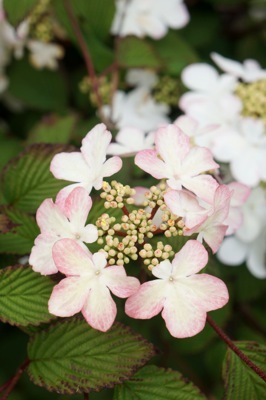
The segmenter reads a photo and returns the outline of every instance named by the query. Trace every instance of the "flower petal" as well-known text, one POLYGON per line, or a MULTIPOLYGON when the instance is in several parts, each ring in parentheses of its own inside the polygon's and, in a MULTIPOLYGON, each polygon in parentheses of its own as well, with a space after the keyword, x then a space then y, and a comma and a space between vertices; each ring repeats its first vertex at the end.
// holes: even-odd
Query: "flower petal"
POLYGON ((33 268, 34 271, 42 274, 43 275, 48 275, 53 274, 58 272, 57 268, 52 257, 52 248, 54 244, 58 239, 57 237, 52 235, 46 234, 39 234, 35 240, 29 259, 29 263, 33 268))
POLYGON ((110 293, 109 289, 104 286, 98 281, 96 280, 82 309, 82 314, 89 324, 89 325, 95 329, 105 332, 111 327, 115 319, 117 311, 115 303, 110 293))
POLYGON ((200 175, 192 177, 187 177, 182 178, 182 185, 187 189, 191 191, 196 194, 199 198, 211 204, 212 204, 214 197, 215 191, 219 185, 218 184, 217 182, 212 176, 203 174, 204 175, 200 175))
POLYGON ((84 227, 90 210, 92 206, 92 200, 88 193, 85 189, 81 187, 77 187, 72 191, 66 199, 64 206, 64 212, 71 223, 78 231, 83 227, 84 227))
POLYGON ((165 163, 161 160, 158 158, 157 153, 155 150, 143 150, 138 153, 135 158, 135 164, 140 168, 154 177, 158 179, 161 179, 167 176, 167 172, 165 163))
POLYGON ((156 150, 167 164, 174 166, 182 160, 190 150, 190 141, 189 137, 182 132, 180 128, 176 125, 171 124, 164 127, 158 129, 155 135, 155 140, 156 150))
POLYGON ((196 63, 198 64, 193 64, 185 68, 182 73, 182 80, 185 85, 189 88, 194 90, 198 90, 207 92, 217 85, 218 77, 218 72, 211 66, 207 64, 201 63, 196 63))
POLYGON ((107 148, 111 140, 112 136, 103 123, 96 125, 86 136, 82 141, 81 152, 87 164, 92 171, 96 170, 100 170, 102 166, 106 159, 106 154, 107 148))
POLYGON ((84 229, 80 231, 81 234, 79 239, 86 243, 91 243, 95 242, 98 238, 98 231, 95 225, 91 224, 88 224, 88 225, 84 227, 84 229))
POLYGON ((116 265, 105 268, 103 272, 103 280, 106 286, 110 289, 112 293, 121 298, 125 298, 130 296, 134 294, 139 288, 140 284, 137 278, 127 276, 124 267, 120 266, 114 266, 116 265))
POLYGON ((147 282, 141 285, 138 291, 126 300, 125 307, 125 311, 127 315, 133 318, 140 319, 149 319, 156 315, 160 313, 163 307, 166 295, 167 283, 161 280, 152 280, 154 281, 147 282))
POLYGON ((178 253, 176 253, 174 258, 172 262, 173 266, 173 275, 176 279, 183 276, 188 276, 194 274, 198 272, 205 267, 208 261, 208 254, 206 250, 203 245, 196 240, 190 240, 186 242, 186 243, 178 253))
POLYGON ((113 157, 112 157, 105 162, 102 168, 102 177, 108 177, 114 174, 119 171, 122 167, 122 161, 120 157, 115 156, 113 157))
POLYGON ((91 254, 87 248, 84 248, 74 240, 70 239, 62 239, 57 241, 53 247, 52 252, 54 261, 59 271, 68 276, 87 275, 94 274, 94 270, 91 258, 91 254))
POLYGON ((50 166, 50 170, 55 177, 59 179, 67 180, 73 182, 83 182, 87 180, 88 174, 88 166, 85 161, 85 160, 80 152, 76 152, 68 153, 63 152, 54 156, 50 166))
POLYGON ((86 281, 79 277, 69 277, 60 281, 60 283, 54 287, 50 299, 48 303, 48 308, 50 313, 61 317, 68 317, 72 316, 77 313, 81 310, 88 295, 89 289, 86 285, 86 281))
POLYGON ((45 199, 38 209, 36 215, 37 222, 39 226, 42 233, 51 233, 57 235, 59 240, 60 237, 64 237, 69 234, 70 230, 69 222, 64 214, 62 209, 60 209, 58 205, 53 203, 52 199, 45 199))
POLYGON ((239 240, 236 237, 232 236, 234 237, 229 237, 224 240, 217 254, 218 259, 223 263, 225 264, 234 266, 242 264, 245 260, 247 256, 248 252, 249 249, 247 244, 239 240))
POLYGON ((220 166, 213 160, 213 156, 210 150, 206 148, 202 147, 192 147, 184 159, 182 165, 182 173, 185 175, 194 176, 206 171, 216 169, 220 166))
POLYGON ((161 279, 168 280, 172 273, 173 268, 171 263, 169 260, 165 260, 161 262, 156 266, 152 269, 152 274, 156 277, 161 279))
POLYGON ((221 245, 228 227, 227 225, 216 225, 212 226, 210 225, 203 233, 203 237, 205 241, 210 247, 212 250, 213 254, 216 253, 221 245))

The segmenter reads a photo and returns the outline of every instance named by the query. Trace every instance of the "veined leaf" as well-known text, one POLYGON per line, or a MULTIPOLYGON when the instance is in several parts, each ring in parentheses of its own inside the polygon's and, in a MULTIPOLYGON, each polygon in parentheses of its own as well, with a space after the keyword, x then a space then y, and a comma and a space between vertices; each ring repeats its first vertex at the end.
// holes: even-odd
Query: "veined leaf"
POLYGON ((54 318, 48 311, 48 301, 54 285, 50 278, 41 275, 35 272, 28 266, 12 266, 0 270, 0 320, 7 322, 13 325, 25 326, 30 325, 38 325, 43 322, 47 322, 54 318))
POLYGON ((8 232, 0 234, 0 253, 19 254, 23 255, 24 254, 30 253, 32 247, 34 243, 35 238, 39 233, 39 229, 34 218, 18 210, 11 207, 1 207, 1 214, 6 216, 6 218, 9 222, 8 223, 8 232))
POLYGON ((46 331, 39 332, 31 338, 28 348, 28 356, 31 361, 28 370, 29 376, 34 383, 51 391, 68 394, 81 393, 111 387, 127 379, 154 354, 153 346, 146 341, 140 336, 134 333, 127 327, 117 323, 107 332, 103 333, 91 328, 84 319, 76 318, 61 320, 46 331))
MULTIPOLYGON (((223 367, 223 376, 225 383, 225 399, 230 400, 240 399, 243 400, 256 400, 265 398, 266 388, 266 383, 249 367, 235 354, 232 350, 228 349, 226 355, 223 367)), ((255 342, 244 341, 242 342, 235 342, 238 348, 256 365, 261 369, 265 371, 266 359, 266 346, 255 342)))
POLYGON ((66 151, 70 148, 62 145, 38 144, 30 146, 16 158, 9 162, 2 174, 2 186, 3 196, 6 202, 7 203, 21 210, 34 213, 42 201, 46 198, 50 198, 55 196, 57 192, 67 185, 66 181, 56 180, 50 172, 50 163, 54 155, 63 151, 66 151))
POLYGON ((7 13, 8 19, 13 25, 15 25, 22 21, 36 4, 38 3, 38 0, 4 0, 3 3, 4 9, 7 13))
POLYGON ((179 372, 168 369, 159 368, 155 366, 146 366, 140 370, 129 380, 120 385, 116 386, 113 400, 159 400, 195 400, 206 399, 206 397, 200 393, 199 389, 190 382, 187 381, 179 372))

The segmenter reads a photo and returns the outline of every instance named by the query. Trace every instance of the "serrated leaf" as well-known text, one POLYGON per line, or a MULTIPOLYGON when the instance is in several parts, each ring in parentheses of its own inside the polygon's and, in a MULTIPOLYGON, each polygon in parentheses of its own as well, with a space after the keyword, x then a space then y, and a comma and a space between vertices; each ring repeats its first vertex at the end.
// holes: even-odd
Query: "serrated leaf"
POLYGON ((64 181, 58 180, 54 178, 50 171, 50 163, 54 155, 63 151, 65 151, 70 148, 62 145, 40 144, 35 144, 30 146, 16 158, 10 161, 7 165, 1 176, 2 184, 2 190, 3 196, 7 204, 14 206, 20 210, 34 213, 44 199, 54 197, 67 183, 64 181))
POLYGON ((73 115, 69 115, 64 117, 60 117, 53 114, 48 117, 45 117, 45 119, 34 126, 29 135, 27 142, 29 143, 54 143, 54 144, 58 143, 67 144, 70 140, 71 134, 77 118, 73 115))
POLYGON ((15 267, 11 266, 0 270, 0 320, 10 323, 12 325, 24 326, 31 325, 39 325, 40 323, 47 322, 54 318, 48 311, 48 301, 54 285, 50 278, 41 275, 35 272, 29 267, 21 266, 15 267))
POLYGON ((38 0, 4 0, 3 3, 4 9, 7 13, 8 19, 11 23, 11 24, 15 25, 22 21, 36 4, 38 3, 38 0))
POLYGON ((6 233, 0 234, 0 253, 18 254, 22 255, 29 254, 34 243, 35 238, 39 233, 39 229, 34 218, 18 210, 11 207, 1 207, 1 212, 6 215, 10 222, 14 226, 6 233))
POLYGON ((117 56, 119 65, 125 68, 138 68, 145 67, 149 68, 158 69, 161 67, 161 62, 152 44, 147 42, 142 39, 137 38, 132 36, 121 39, 119 43, 117 56))
POLYGON ((38 70, 30 65, 25 58, 22 60, 13 62, 9 70, 9 93, 13 96, 21 101, 25 105, 34 109, 45 111, 61 111, 66 108, 67 100, 67 85, 62 74, 57 71, 51 71, 46 69, 42 70, 38 70))
POLYGON ((163 400, 191 400, 206 399, 206 397, 200 393, 199 389, 190 382, 187 381, 179 372, 168 369, 159 368, 155 366, 146 366, 140 370, 129 380, 120 385, 116 386, 113 400, 163 400))
POLYGON ((160 40, 153 43, 154 48, 161 60, 163 64, 165 71, 173 75, 179 75, 182 69, 189 64, 196 62, 198 58, 193 48, 176 32, 170 31, 165 37, 160 40))
MULTIPOLYGON (((225 399, 230 400, 240 399, 243 400, 256 400, 265 398, 266 388, 266 383, 250 368, 235 354, 232 350, 228 349, 226 355, 223 367, 223 376, 225 383, 225 399)), ((235 342, 238 348, 255 364, 261 369, 266 372, 265 370, 266 360, 266 346, 255 342, 244 341, 242 342, 235 342)))
POLYGON ((28 370, 30 378, 36 385, 43 386, 49 390, 64 394, 70 394, 86 392, 93 390, 98 391, 103 388, 111 387, 127 379, 154 354, 153 346, 146 341, 140 336, 134 333, 127 327, 117 322, 108 332, 103 333, 91 328, 84 319, 72 318, 55 324, 46 331, 39 332, 31 338, 28 348, 28 356, 31 361, 28 370))

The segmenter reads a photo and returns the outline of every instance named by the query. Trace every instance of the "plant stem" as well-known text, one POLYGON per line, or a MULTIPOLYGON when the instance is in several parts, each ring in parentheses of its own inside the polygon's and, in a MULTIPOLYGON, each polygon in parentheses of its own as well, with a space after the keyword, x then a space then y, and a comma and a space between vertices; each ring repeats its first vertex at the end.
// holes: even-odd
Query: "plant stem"
POLYGON ((89 400, 89 394, 87 393, 83 393, 84 397, 84 400, 89 400))
POLYGON ((100 119, 104 122, 107 127, 112 128, 109 121, 105 118, 102 112, 102 105, 103 105, 101 96, 99 92, 98 78, 97 78, 92 60, 90 53, 85 40, 82 33, 77 20, 73 11, 71 4, 69 0, 64 0, 65 8, 71 24, 73 30, 81 50, 84 59, 88 74, 92 82, 92 87, 95 94, 98 112, 100 119))
POLYGON ((216 332, 220 337, 236 355, 249 367, 263 380, 266 382, 266 373, 262 370, 247 357, 233 342, 225 333, 214 321, 208 314, 207 319, 207 320, 209 324, 216 332))
POLYGON ((3 391, 5 392, 1 398, 1 400, 6 400, 20 378, 24 371, 28 366, 30 362, 29 358, 28 360, 27 358, 21 365, 18 369, 15 375, 11 378, 0 388, 0 392, 3 391))

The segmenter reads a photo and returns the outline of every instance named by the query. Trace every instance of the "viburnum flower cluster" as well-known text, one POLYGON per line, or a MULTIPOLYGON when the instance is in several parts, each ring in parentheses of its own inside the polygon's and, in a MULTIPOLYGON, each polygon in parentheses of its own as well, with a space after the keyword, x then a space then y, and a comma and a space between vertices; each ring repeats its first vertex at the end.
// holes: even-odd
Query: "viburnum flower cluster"
POLYGON ((80 312, 91 327, 106 332, 112 325, 116 316, 116 305, 111 294, 126 299, 125 311, 128 316, 139 319, 148 319, 161 312, 169 331, 175 338, 193 337, 205 327, 206 312, 223 307, 228 302, 228 290, 220 279, 205 273, 199 273, 208 264, 208 253, 205 246, 209 247, 213 253, 217 251, 227 231, 235 231, 241 223, 242 214, 239 210, 239 183, 232 186, 220 185, 215 178, 218 166, 208 149, 192 145, 189 137, 176 125, 165 125, 154 133, 155 146, 151 149, 138 151, 135 158, 136 165, 156 179, 158 183, 149 189, 134 188, 115 181, 107 182, 103 180, 122 169, 122 160, 117 156, 106 159, 112 136, 103 123, 92 128, 83 140, 80 152, 56 154, 51 163, 51 171, 55 177, 74 182, 59 192, 55 201, 46 198, 37 211, 37 220, 41 233, 36 239, 30 257, 30 263, 34 270, 46 275, 59 272, 65 276, 54 288, 49 301, 49 312, 57 316, 68 317, 80 312), (127 276, 126 265, 132 261, 147 273, 145 283, 141 284, 136 277, 127 276), (102 192, 94 204, 90 195, 93 188, 102 192), (176 253, 174 240, 178 248, 180 235, 184 237, 185 245, 176 253), (172 236, 172 244, 165 244, 165 239, 172 236), (87 224, 88 213, 90 221, 95 220, 94 224, 87 224), (99 215, 99 203, 102 209, 99 215))
MULTIPOLYGON (((218 253, 218 257, 225 263, 231 265, 238 265, 246 260, 250 272, 259 278, 266 278, 265 258, 266 252, 266 244, 260 238, 265 235, 266 226, 264 217, 257 221, 256 215, 261 206, 265 207, 266 156, 266 71, 254 60, 247 60, 242 64, 236 61, 228 59, 214 52, 211 59, 225 72, 221 74, 213 67, 204 63, 193 64, 185 68, 182 74, 183 83, 191 90, 180 97, 179 106, 187 115, 179 118, 175 123, 185 131, 192 123, 197 127, 198 133, 191 138, 196 144, 204 145, 209 148, 217 161, 224 163, 223 172, 226 182, 234 180, 247 187, 239 187, 239 194, 234 184, 234 202, 240 206, 240 201, 243 205, 242 214, 243 224, 232 237, 227 238, 218 253), (262 245, 258 245, 261 241, 262 245)), ((234 234, 229 229, 226 234, 234 234)))

